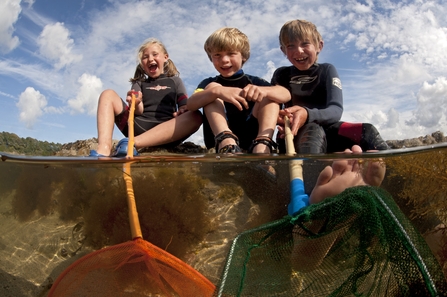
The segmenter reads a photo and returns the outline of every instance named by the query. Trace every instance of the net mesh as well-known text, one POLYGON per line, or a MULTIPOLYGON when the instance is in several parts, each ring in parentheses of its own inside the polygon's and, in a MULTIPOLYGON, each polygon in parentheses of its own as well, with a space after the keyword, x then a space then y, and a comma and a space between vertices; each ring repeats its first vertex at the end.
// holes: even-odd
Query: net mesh
POLYGON ((137 239, 96 251, 83 257, 68 267, 53 285, 49 296, 212 296, 215 286, 194 269, 177 258, 142 239, 137 239))
POLYGON ((439 296, 447 293, 447 284, 439 264, 420 235, 401 211, 387 192, 379 188, 364 186, 348 189, 339 195, 303 209, 294 217, 288 216, 280 220, 240 234, 233 243, 215 296, 415 296, 439 296))

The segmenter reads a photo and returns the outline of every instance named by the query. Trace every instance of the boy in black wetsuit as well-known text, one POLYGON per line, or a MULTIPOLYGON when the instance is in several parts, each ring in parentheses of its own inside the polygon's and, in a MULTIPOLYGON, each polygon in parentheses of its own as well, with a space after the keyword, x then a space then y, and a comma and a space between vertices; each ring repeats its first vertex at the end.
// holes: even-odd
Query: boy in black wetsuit
POLYGON ((204 113, 203 125, 204 141, 207 148, 215 147, 217 153, 237 153, 243 151, 258 153, 271 153, 276 144, 272 140, 279 110, 279 105, 290 100, 290 94, 287 89, 281 86, 272 86, 266 81, 258 77, 245 74, 241 68, 250 57, 250 48, 247 36, 236 28, 228 28, 224 27, 211 34, 204 44, 204 48, 209 58, 220 75, 205 79, 200 83, 192 96, 188 99, 187 106, 188 110, 193 111, 203 107, 204 113))
MULTIPOLYGON (((342 151, 356 144, 360 146, 363 151, 389 149, 387 145, 373 125, 366 123, 352 123, 340 122, 343 110, 343 102, 341 81, 334 66, 328 63, 317 63, 318 55, 322 49, 324 42, 315 25, 307 21, 301 20, 295 20, 285 23, 281 29, 279 38, 281 49, 293 66, 277 68, 272 78, 272 84, 284 86, 291 92, 291 101, 287 102, 285 109, 280 111, 279 124, 285 115, 289 116, 294 136, 295 148, 298 153, 326 153, 342 151)), ((284 141, 278 140, 280 147, 280 152, 285 152, 284 141)), ((284 135, 280 125, 278 135, 284 135)))

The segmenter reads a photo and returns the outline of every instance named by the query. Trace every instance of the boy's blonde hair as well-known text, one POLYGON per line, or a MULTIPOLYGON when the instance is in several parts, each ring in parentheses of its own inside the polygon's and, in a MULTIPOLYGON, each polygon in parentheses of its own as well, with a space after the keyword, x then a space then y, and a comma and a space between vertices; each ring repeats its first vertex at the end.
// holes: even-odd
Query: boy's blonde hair
POLYGON ((284 53, 287 45, 298 40, 303 41, 309 39, 316 48, 319 48, 320 44, 323 40, 321 35, 314 24, 308 21, 304 20, 293 20, 285 23, 282 27, 280 31, 279 38, 281 49, 284 53))
MULTIPOLYGON (((137 60, 138 64, 135 71, 134 77, 130 79, 131 82, 140 81, 144 81, 146 78, 146 74, 141 66, 143 53, 146 48, 151 45, 155 44, 159 45, 163 52, 163 54, 169 55, 163 43, 157 39, 153 38, 149 38, 140 45, 137 56, 137 60)), ((163 72, 167 76, 179 76, 180 74, 172 60, 169 59, 164 63, 163 72)))
POLYGON ((204 48, 210 60, 212 60, 211 56, 213 52, 226 51, 232 51, 230 50, 240 51, 243 59, 242 65, 249 59, 250 55, 250 47, 248 37, 238 29, 236 28, 223 27, 223 28, 217 30, 210 35, 205 42, 204 48))

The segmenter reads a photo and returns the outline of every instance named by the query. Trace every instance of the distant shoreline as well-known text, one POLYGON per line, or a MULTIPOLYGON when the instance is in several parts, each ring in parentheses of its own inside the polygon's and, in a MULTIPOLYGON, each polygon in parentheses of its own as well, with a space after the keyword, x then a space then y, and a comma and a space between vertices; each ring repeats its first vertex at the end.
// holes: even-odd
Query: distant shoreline
MULTIPOLYGON (((88 156, 91 149, 97 149, 97 138, 92 138, 63 144, 59 143, 52 143, 45 141, 41 141, 28 137, 24 139, 13 133, 4 132, 0 132, 0 151, 16 154, 20 154, 40 156, 88 156)), ((391 149, 408 148, 435 144, 447 142, 447 138, 442 131, 436 131, 429 135, 413 138, 401 140, 385 140, 391 149)), ((198 145, 191 142, 186 142, 168 152, 175 153, 207 153, 208 151, 204 146, 198 145)), ((143 152, 156 152, 161 150, 156 148, 143 149, 143 152)), ((113 142, 116 144, 117 140, 113 142)))

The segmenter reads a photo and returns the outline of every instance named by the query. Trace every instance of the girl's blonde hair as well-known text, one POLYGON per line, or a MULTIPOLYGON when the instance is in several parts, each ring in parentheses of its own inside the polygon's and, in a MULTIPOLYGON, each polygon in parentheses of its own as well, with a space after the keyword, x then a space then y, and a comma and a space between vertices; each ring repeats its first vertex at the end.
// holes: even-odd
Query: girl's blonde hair
MULTIPOLYGON (((153 38, 149 38, 143 42, 139 48, 137 56, 137 60, 138 64, 135 71, 134 77, 130 79, 131 82, 142 81, 146 80, 147 75, 144 71, 141 65, 143 53, 146 48, 151 45, 155 44, 159 45, 163 52, 163 54, 169 55, 163 43, 157 39, 153 38)), ((163 72, 167 76, 179 76, 180 74, 172 60, 169 59, 164 63, 163 72)))
POLYGON ((298 40, 302 40, 301 41, 309 39, 317 49, 323 40, 321 35, 314 24, 308 21, 304 20, 293 20, 285 23, 282 27, 280 31, 279 37, 279 41, 282 51, 284 52, 287 45, 298 40))
POLYGON ((229 51, 233 50, 240 51, 243 58, 243 64, 249 59, 250 55, 250 47, 248 37, 237 28, 224 27, 212 33, 207 39, 204 44, 204 48, 210 60, 213 52, 225 51, 229 51))

